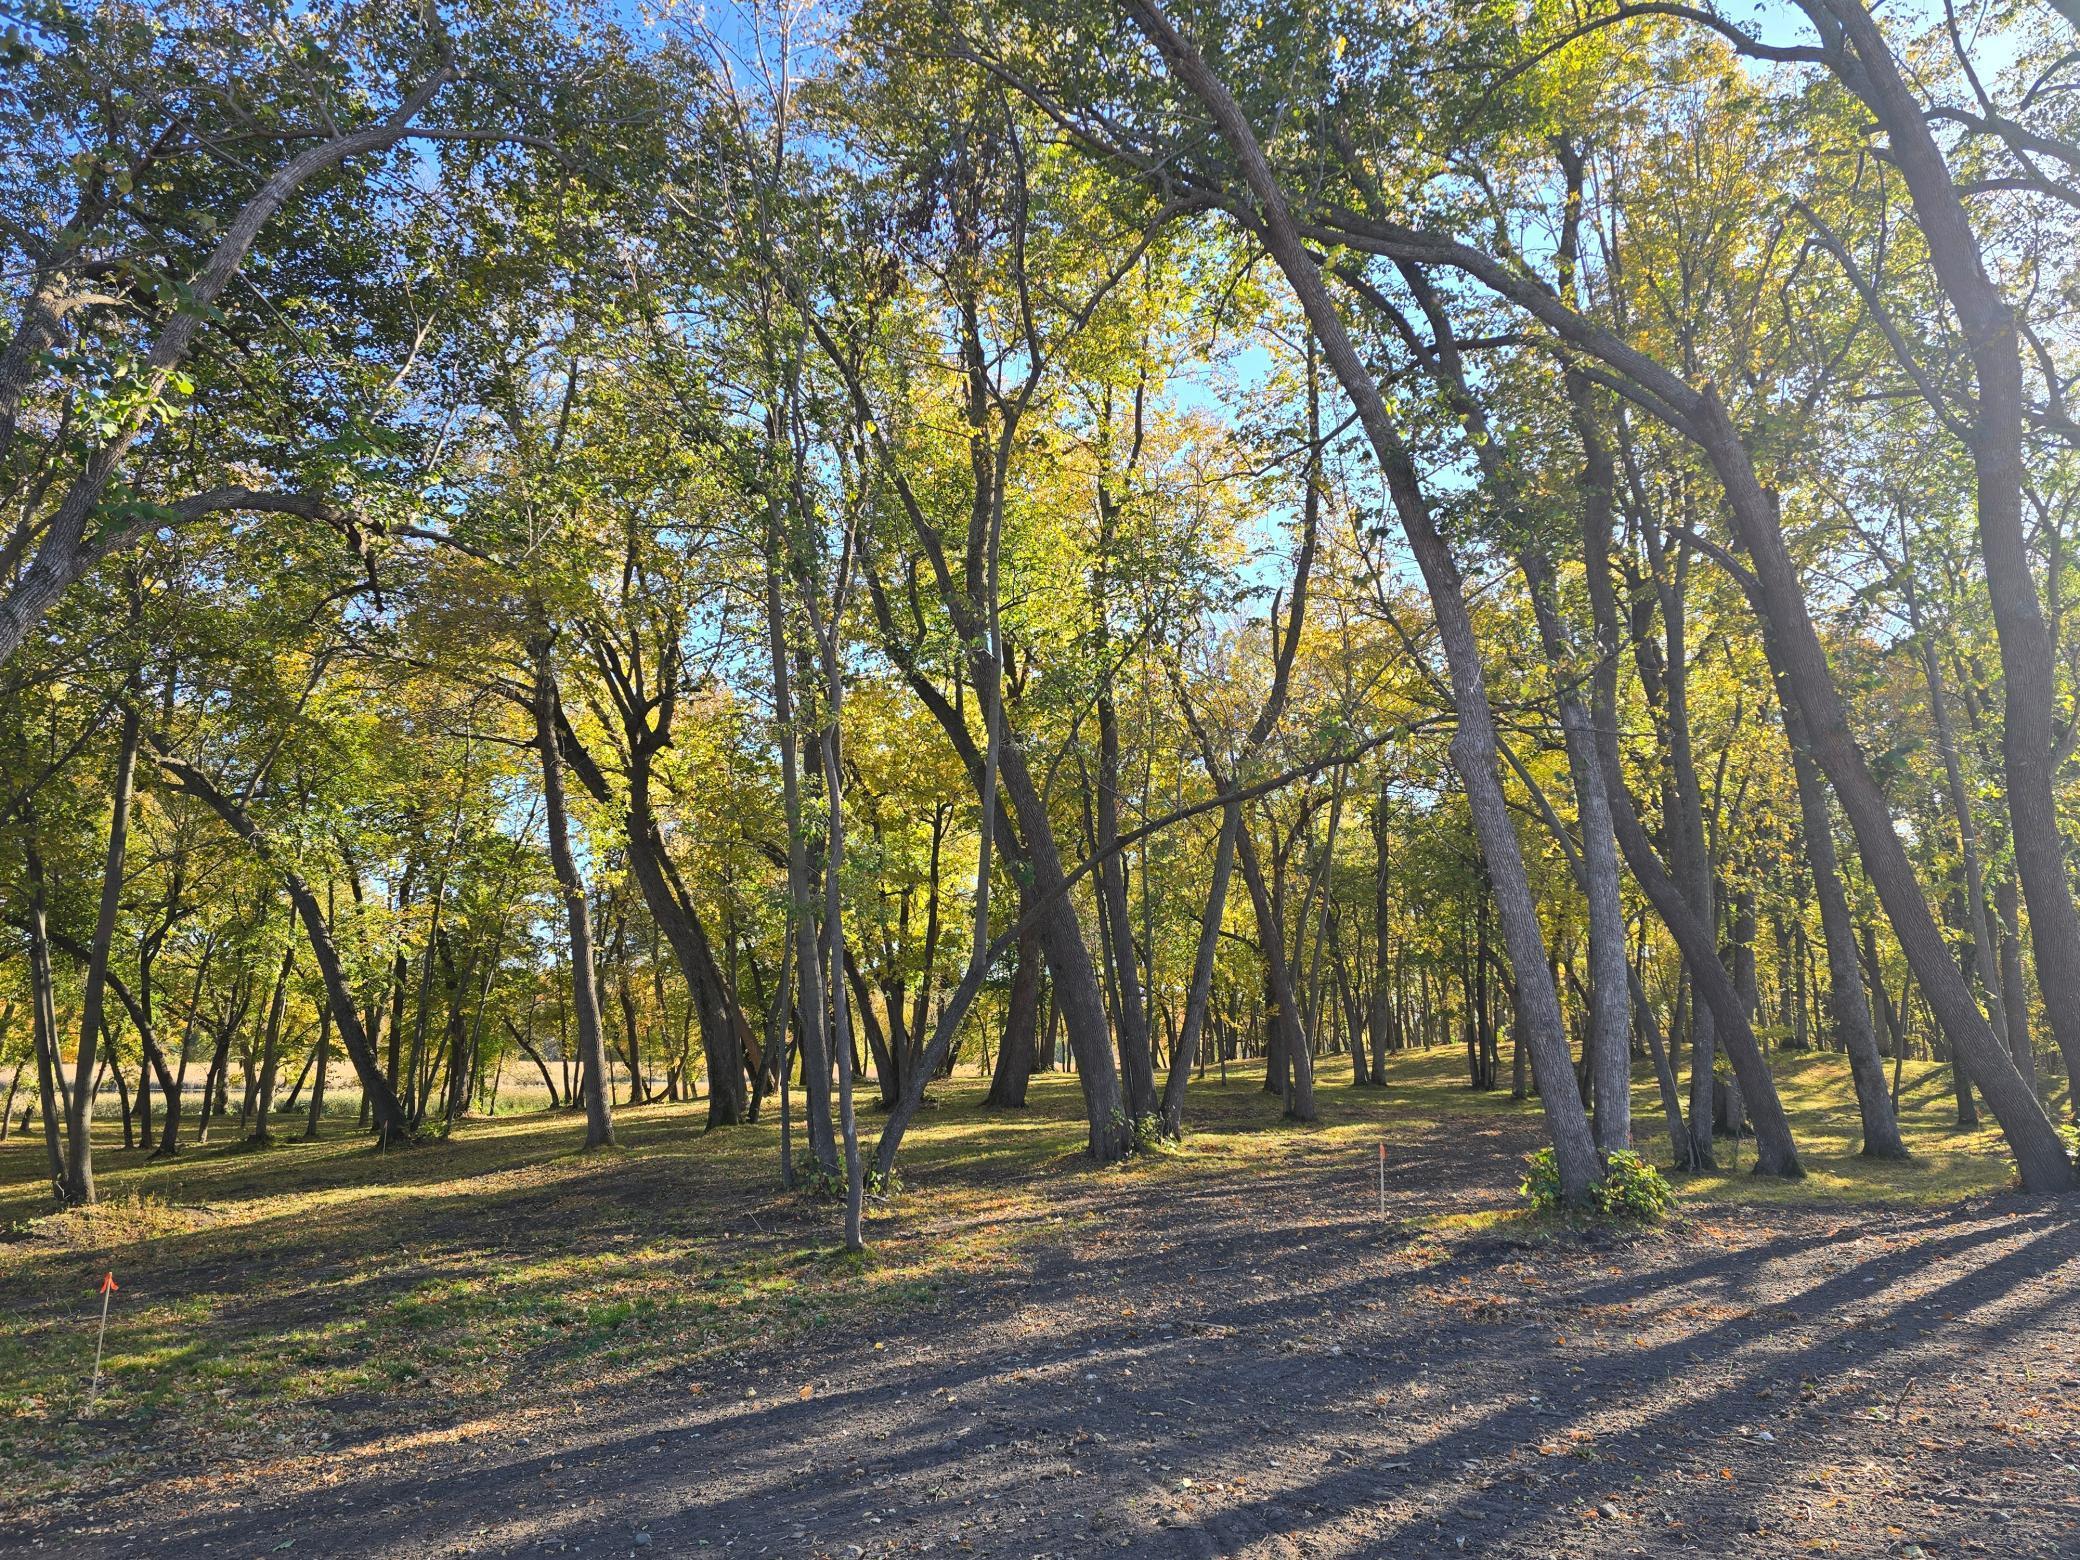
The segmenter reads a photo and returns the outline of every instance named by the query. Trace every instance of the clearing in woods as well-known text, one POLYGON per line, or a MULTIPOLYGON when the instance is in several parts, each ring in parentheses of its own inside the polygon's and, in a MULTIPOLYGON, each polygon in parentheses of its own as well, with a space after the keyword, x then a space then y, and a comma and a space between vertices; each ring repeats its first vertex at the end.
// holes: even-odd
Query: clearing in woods
POLYGON ((1183 1152, 1100 1173, 1083 1168, 1074 1083, 1044 1076, 1024 1114, 985 1116, 976 1080, 951 1081, 910 1141, 905 1195, 875 1209, 864 1259, 839 1251, 832 1204, 775 1191, 771 1124, 704 1138, 688 1106, 626 1111, 620 1150, 581 1155, 570 1116, 535 1112, 470 1123, 452 1139, 378 1157, 348 1137, 265 1150, 213 1146, 149 1168, 111 1146, 103 1208, 43 1219, 34 1139, 0 1148, 0 1315, 0 1551, 63 1554, 327 1554, 1148 1555, 2069 1555, 2080 1549, 2080 1277, 2076 1209, 2006 1191, 1998 1158, 1951 1129, 1944 1073, 1910 1067, 1902 1103, 1914 1164, 1860 1163, 1839 1057, 1785 1060, 1785 1090, 1814 1175, 1800 1187, 1759 1186, 1731 1173, 1685 1182, 1679 1218, 1652 1233, 1565 1230, 1515 1214, 1518 1163, 1540 1137, 1535 1107, 1466 1092, 1443 1053, 1398 1059, 1385 1093, 1324 1086, 1322 1126, 1289 1127, 1246 1069, 1194 1092, 1197 1127, 1183 1152), (119 1273, 101 1401, 86 1415, 97 1280, 119 1273), (1389 1143, 1388 1219, 1375 1213, 1375 1142, 1389 1143))

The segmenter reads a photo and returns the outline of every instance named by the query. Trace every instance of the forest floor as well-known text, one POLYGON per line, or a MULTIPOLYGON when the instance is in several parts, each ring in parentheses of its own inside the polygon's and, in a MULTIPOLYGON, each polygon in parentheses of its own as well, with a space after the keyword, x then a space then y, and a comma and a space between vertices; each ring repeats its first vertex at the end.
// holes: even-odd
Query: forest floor
POLYGON ((1536 1106, 1466 1092, 1443 1053, 1399 1060, 1385 1092, 1323 1080, 1321 1125, 1292 1127, 1244 1070, 1196 1090, 1187 1148, 1106 1173, 1082 1168, 1074 1081, 1042 1077, 1024 1114, 985 1116, 972 1079, 946 1084, 905 1151, 908 1192, 874 1211, 864 1259, 837 1250, 835 1205, 774 1190, 770 1125, 704 1138, 690 1106, 623 1111, 621 1149, 584 1156, 571 1117, 538 1112, 470 1123, 449 1140, 379 1156, 350 1141, 190 1150, 169 1164, 110 1149, 100 1211, 45 1216, 36 1142, 0 1143, 0 1552, 65 1554, 956 1556, 1217 1555, 2069 1555, 2080 1553, 2080 1202, 2013 1195, 1996 1144, 1952 1129, 1940 1072, 1908 1068, 1903 1115, 1916 1160, 1902 1167, 1861 1163, 1839 1058, 1786 1059, 1784 1090, 1814 1174, 1789 1188, 1729 1173, 1683 1180, 1680 1216, 1652 1232, 1577 1231, 1516 1213, 1520 1161, 1541 1136, 1536 1106), (99 1275, 118 1274, 100 1399, 88 1402, 99 1275), (1378 1213, 1378 1142, 1387 1146, 1387 1216, 1378 1213))

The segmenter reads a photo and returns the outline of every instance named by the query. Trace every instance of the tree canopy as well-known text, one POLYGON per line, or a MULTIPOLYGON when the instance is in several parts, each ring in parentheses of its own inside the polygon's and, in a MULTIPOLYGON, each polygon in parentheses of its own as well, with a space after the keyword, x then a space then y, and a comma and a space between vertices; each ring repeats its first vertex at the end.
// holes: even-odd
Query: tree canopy
POLYGON ((1036 1070, 1074 1069, 1096 1161, 1125 1160, 1190 1130, 1193 1077, 1246 1056, 1300 1122, 1326 1086, 1392 1090, 1398 1054, 1457 1047, 1471 1088, 1537 1098, 1563 1202, 1591 1204, 1621 1151, 1702 1169, 1752 1133, 1760 1173, 1796 1178, 1801 1154, 1771 1071, 1786 1052, 1836 1052, 1874 1157, 1906 1153, 1894 1108, 1902 1058, 1947 1063, 1961 1120, 1991 1115, 2027 1189, 2066 1190, 2080 1067, 2080 907, 2076 907, 2080 298, 2080 19, 2059 3, 1874 10, 1860 0, 1797 0, 1762 19, 1660 0, 1263 6, 1013 0, 633 11, 579 0, 283 5, 37 1, 0 39, 0 494, 0 1056, 12 1118, 41 1123, 56 1197, 93 1201, 91 1114, 113 1090, 126 1134, 171 1155, 236 1112, 240 1132, 355 1131, 399 1145, 528 1097, 585 1113, 584 1142, 611 1144, 616 1106, 703 1099, 710 1131, 779 1115, 782 1177, 843 1194, 850 1243, 936 1079, 980 1067, 1008 1113, 1036 1070), (1632 1119, 1633 1074, 1655 1085, 1658 1119, 1632 1119))

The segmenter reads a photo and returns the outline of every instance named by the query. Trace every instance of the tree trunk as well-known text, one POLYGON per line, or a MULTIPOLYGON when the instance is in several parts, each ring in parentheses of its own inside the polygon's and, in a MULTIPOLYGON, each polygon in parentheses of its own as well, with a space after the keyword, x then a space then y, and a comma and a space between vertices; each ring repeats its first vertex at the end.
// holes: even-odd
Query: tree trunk
MULTIPOLYGON (((842 887, 845 841, 841 745, 843 683, 837 642, 838 624, 834 621, 827 630, 819 630, 826 710, 820 744, 826 801, 825 919, 824 940, 832 970, 839 970, 844 962, 845 936, 842 912, 842 887)), ((839 1086, 839 1123, 842 1134, 846 1180, 845 1247, 852 1252, 863 1251, 864 1172, 854 1105, 854 1052, 844 980, 831 980, 831 1046, 836 1055, 839 1086)), ((835 611, 842 611, 842 586, 835 611)))
POLYGON ((1243 168, 1261 221, 1261 236, 1296 293, 1328 361, 1359 414, 1387 477, 1391 498, 1423 574, 1448 660, 1459 722, 1452 748, 1497 893, 1544 1108, 1552 1135, 1563 1197, 1570 1203, 1584 1203, 1600 1177, 1591 1130, 1569 1081, 1571 1070, 1555 992, 1546 971, 1543 936, 1499 777, 1492 716, 1458 570, 1429 516, 1411 461, 1293 223, 1285 199, 1240 108, 1196 51, 1149 0, 1127 0, 1140 26, 1209 111, 1243 168))
POLYGON ((566 916, 572 972, 572 1000, 577 1022, 583 1087, 587 1114, 587 1149, 614 1144, 611 1085, 596 983, 592 919, 585 885, 572 849, 557 728, 558 693, 546 636, 529 644, 534 673, 533 698, 536 744, 540 760, 549 851, 566 916))
MULTIPOLYGON (((1637 882, 1679 946, 1696 995, 1693 1035, 1711 1014, 1712 1034, 1723 1036, 1730 1060, 1755 1113, 1758 1174, 1797 1178, 1802 1174, 1789 1124, 1735 987, 1719 955, 1714 927, 1698 915, 1690 897, 1662 863, 1642 825, 1624 777, 1617 742, 1616 653, 1622 643, 1610 573, 1610 527, 1615 468, 1589 406, 1587 381, 1571 373, 1568 382, 1572 415, 1584 453, 1582 523, 1586 577, 1599 653, 1592 681, 1594 726, 1616 839, 1637 882)), ((1707 1061, 1702 1101, 1692 1092, 1688 1169, 1709 1168, 1714 1099, 1707 1061)))
MULTIPOLYGON (((2054 795, 2056 666, 2028 552, 2023 513, 2025 396, 2016 316, 1989 276, 1964 202, 1924 113, 1869 10, 1858 0, 1822 0, 1854 54, 1838 48, 1829 63, 1885 127, 1892 154, 1908 188, 1933 271, 1954 308, 1972 361, 1977 394, 1967 440, 1973 459, 1980 548, 2000 648, 2006 706, 2002 730, 2006 801, 2047 1017, 2070 1074, 2080 1080, 2080 909, 2076 909, 2054 795)), ((1955 1039, 2016 1152, 2027 1186, 2044 1191, 2071 1183, 2071 1166, 2054 1161, 2049 1123, 2011 1061, 1999 1072, 1982 1063, 1993 1038, 1983 1018, 1972 1024, 1962 1009, 1970 991, 1959 978, 1939 989, 1921 973, 1939 936, 1932 922, 1902 935, 1924 990, 1947 1030, 1949 1012, 1973 1031, 1955 1039), (1995 1093, 2008 1101, 2012 1122, 1995 1093)), ((1896 898, 1905 894, 1890 862, 1883 871, 1896 898)))
POLYGON ((319 1012, 319 1030, 313 1067, 312 1088, 303 1138, 307 1140, 317 1140, 323 1113, 331 1032, 331 1015, 328 1007, 319 1012))
MULTIPOLYGON (((1957 1037, 2013 1152, 2025 1189, 2039 1192, 2063 1191, 2073 1186, 2073 1165, 2050 1119, 2001 1048, 1946 948, 1894 824, 1888 803, 1858 749, 1781 529, 1774 502, 1758 481, 1745 444, 1713 387, 1695 389, 1676 374, 1577 314, 1555 295, 1516 276, 1477 250, 1420 234, 1381 228, 1375 242, 1466 270, 1626 377, 1625 392, 1636 395, 1702 449, 1717 475, 1736 533, 1752 564, 1742 581, 1763 622, 1765 647, 1800 710, 1816 760, 1841 800, 1867 871, 1919 983, 1945 1030, 1957 1037)), ((2076 915, 2069 896, 2049 914, 2076 915)))
POLYGON ((984 1103, 992 1109, 1013 1109, 1025 1107, 1028 1082, 1035 1057, 1040 1003, 1042 960, 1037 935, 1029 931, 1017 941, 1017 965, 1010 992, 1005 1028, 990 1087, 984 1103))
POLYGON ((1396 967, 1392 954, 1391 915, 1391 818, 1386 770, 1383 765, 1375 806, 1374 958, 1376 962, 1368 1029, 1372 1055, 1371 1080, 1376 1087, 1386 1087, 1385 1060, 1390 1049, 1399 1049, 1396 967))
POLYGON ((1836 852, 1829 803, 1793 702, 1781 701, 1801 813, 1803 838, 1819 904, 1829 972, 1829 1005, 1840 1044, 1848 1056, 1862 1124, 1862 1155, 1896 1160, 1907 1156, 1889 1095, 1858 959, 1855 937, 1836 852))
POLYGON ((2030 1032, 2028 992, 2022 954, 2017 887, 2014 877, 2003 877, 1996 889, 1996 909, 2002 923, 2000 966, 2007 1021, 2010 1054, 2023 1078, 2034 1092, 2038 1086, 2030 1032))
POLYGON ((1099 1164, 1117 1162, 1127 1155, 1133 1138, 1126 1118, 1098 980, 1072 899, 1062 887, 1066 876, 1056 849, 1052 825, 1043 800, 1028 771, 1019 744, 1007 725, 1002 741, 1001 776, 1027 847, 1032 892, 1047 902, 1038 928, 1085 1102, 1089 1153, 1099 1164))
POLYGON ((201 771, 173 756, 157 733, 150 738, 159 766, 176 779, 182 789, 206 804, 279 875, 304 928, 325 987, 335 1023, 359 1078, 381 1142, 407 1141, 411 1133, 402 1104, 378 1066, 362 1025, 321 905, 301 875, 277 859, 273 844, 239 805, 227 798, 201 771))
POLYGON ((280 1034, 289 978, 294 966, 293 948, 285 948, 272 993, 263 1036, 261 1067, 256 1086, 256 1111, 252 1142, 269 1145, 273 1140, 270 1122, 277 1080, 280 1034))
POLYGON ((1108 686, 1096 697, 1100 731, 1100 758, 1096 792, 1096 846, 1103 855, 1097 874, 1104 905, 1103 926, 1115 997, 1115 1023, 1127 1116, 1136 1123, 1158 1112, 1150 1041, 1128 901, 1125 859, 1118 847, 1118 789, 1120 758, 1117 717, 1108 686))
MULTIPOLYGON (((101 894, 85 977, 80 1038, 68 1124, 62 1196, 70 1205, 90 1205, 96 1200, 91 1147, 92 1083, 96 1074, 97 1046, 103 1024, 108 958, 121 896, 136 764, 140 747, 141 719, 133 699, 125 702, 112 793, 112 803, 101 894)), ((132 677, 130 688, 134 696, 137 682, 132 677)))
POLYGON ((794 937, 798 1011, 797 1044, 803 1074, 805 1127, 810 1151, 823 1174, 834 1177, 838 1171, 838 1150, 830 1115, 830 1059, 826 1046, 824 993, 826 989, 800 793, 800 778, 786 618, 780 588, 779 553, 782 546, 777 498, 769 503, 769 553, 765 573, 769 644, 786 827, 790 931, 794 937))
MULTIPOLYGON (((42 1122, 50 1190, 59 1201, 65 1200, 67 1166, 60 1137, 59 1066, 53 974, 48 937, 45 870, 40 853, 25 831, 24 856, 31 887, 29 911, 30 975, 34 1042, 38 1069, 39 1106, 42 1122)), ((28 829, 33 829, 33 818, 24 817, 28 829)))
MULTIPOLYGON (((1295 1120, 1316 1121, 1311 1052, 1302 1026, 1287 955, 1283 922, 1246 823, 1238 830, 1236 844, 1240 864, 1256 917, 1267 982, 1267 1032, 1275 1051, 1287 1116, 1295 1120)), ((1267 1080, 1273 1072, 1267 1064, 1267 1080)))
POLYGON ((1755 596, 1766 611, 1765 645, 1783 669, 1818 762, 1839 795, 1859 843, 1862 860, 1938 1023, 1965 1055, 1966 1063, 2001 1125, 2028 1191, 2068 1190, 2074 1181, 2072 1165, 2057 1130, 1998 1042, 1950 954, 1896 831, 1890 808, 1857 747, 1781 533, 1774 506, 1756 480, 1745 451, 1714 391, 1706 390, 1699 411, 1701 442, 1722 476, 1732 512, 1754 565, 1755 596))

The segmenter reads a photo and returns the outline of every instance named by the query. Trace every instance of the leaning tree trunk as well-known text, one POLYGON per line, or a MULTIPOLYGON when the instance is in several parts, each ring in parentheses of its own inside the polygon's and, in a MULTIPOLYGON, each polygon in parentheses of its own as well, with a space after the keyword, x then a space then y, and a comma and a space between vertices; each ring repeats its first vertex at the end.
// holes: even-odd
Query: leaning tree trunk
POLYGON ((1459 726, 1451 746, 1495 887, 1541 1098, 1553 1139, 1563 1197, 1572 1204, 1585 1203, 1601 1175, 1586 1114, 1572 1085, 1572 1064, 1555 991, 1546 967, 1543 935, 1500 779, 1493 725, 1478 651, 1456 563, 1429 515, 1412 463, 1372 378, 1356 351, 1315 264, 1293 225, 1286 200, 1241 109, 1204 60, 1149 0, 1127 0, 1139 25, 1208 110, 1242 167, 1255 203, 1262 238, 1296 293, 1317 339, 1363 424, 1387 478, 1390 496, 1426 583, 1450 670, 1459 726))
POLYGON ((1839 868, 1828 801, 1794 705, 1787 699, 1781 699, 1801 813, 1803 836, 1820 909, 1829 973, 1829 1004, 1840 1042, 1848 1057, 1863 1130, 1862 1155, 1896 1160, 1907 1156, 1889 1094, 1858 958, 1854 929, 1839 868))
MULTIPOLYGON (((1585 1071, 1596 1101, 1594 1135, 1602 1155, 1631 1147, 1629 972, 1617 848, 1599 753, 1587 710, 1575 689, 1573 638, 1560 614, 1553 561, 1535 541, 1536 525, 1525 512, 1503 444, 1469 382, 1451 318, 1422 267, 1405 262, 1398 266, 1432 329, 1426 364, 1453 400, 1466 425, 1482 477, 1504 505, 1511 529, 1526 539, 1515 551, 1532 603, 1542 649, 1554 681, 1582 842, 1579 856, 1569 853, 1589 908, 1590 1018, 1585 1071)), ((1520 1013, 1513 1097, 1524 1096, 1522 1022, 1520 1013)), ((1379 927, 1385 937, 1384 884, 1379 927)))
MULTIPOLYGON (((1944 686, 1936 644, 1922 616, 1903 524, 1902 529, 1903 576, 1910 624, 1916 637, 1948 797, 1958 831, 1963 874, 1962 909, 1971 940, 1973 958, 1972 971, 1985 994, 1988 1017, 1995 1034, 2005 1048, 2009 1046, 2008 1019, 1997 957, 1988 924, 1984 873, 1974 815, 1944 686)), ((1957 1070, 1960 1125, 1972 1111, 1969 1083, 1962 1069, 1957 1070)))
POLYGON ((2023 965, 2017 886, 2013 877, 2004 877, 1996 889, 1996 910, 2003 924, 2001 955, 2001 975, 2007 1015, 2010 1054, 2019 1072, 2034 1092, 2038 1086, 2030 1033, 2027 989, 2023 965))
POLYGON ((294 948, 286 948, 274 986, 263 1036, 261 1073, 257 1084, 255 1128, 251 1136, 253 1142, 265 1145, 274 1141, 270 1124, 276 1088, 281 1030, 289 979, 294 967, 294 948))
MULTIPOLYGON (((1559 296, 1468 245, 1389 225, 1345 223, 1338 227, 1339 238, 1455 267, 1480 280, 1554 330, 1572 347, 1596 357, 1622 376, 1618 387, 1694 442, 1717 473, 1736 536, 1752 563, 1743 580, 1763 622, 1765 648, 1800 710, 1815 758, 1843 805, 1867 872, 1923 992, 1944 1029, 1964 1046, 1971 1071, 1999 1120, 2026 1190, 2065 1191, 2074 1185, 2073 1163, 2047 1113, 2004 1052, 1952 959, 1898 833, 1886 798, 1863 758, 1806 602, 1802 582, 1785 542, 1774 502, 1757 477, 1747 446, 1713 387, 1695 388, 1673 371, 1572 310, 1559 296)), ((2046 907, 2049 917, 2076 914, 2062 880, 2046 907)))
MULTIPOLYGON (((63 1198, 72 1205, 90 1205, 96 1200, 91 1152, 91 1123, 98 1040, 102 1029, 109 955, 122 889, 136 763, 140 746, 141 722, 134 700, 125 706, 112 791, 112 807, 101 893, 82 998, 81 1035, 69 1112, 63 1184, 63 1198)), ((133 677, 130 692, 137 692, 133 677)))
MULTIPOLYGON (((1754 1114, 1758 1174, 1795 1177, 1802 1174, 1788 1122, 1744 1006, 1719 954, 1713 927, 1697 913, 1691 897, 1663 865, 1641 821, 1624 780, 1617 742, 1616 675, 1611 653, 1621 643, 1609 561, 1614 466, 1586 400, 1586 381, 1570 378, 1572 412, 1585 457, 1581 514, 1586 579, 1600 654, 1592 685, 1595 736, 1616 839, 1637 882, 1679 946, 1696 995, 1699 1019, 1708 1011, 1754 1114)), ((1714 1103, 1709 1090, 1701 1101, 1692 1099, 1688 1168, 1704 1168, 1711 1162, 1698 1154, 1699 1138, 1709 1144, 1714 1103)))
POLYGON ((546 637, 530 643, 534 677, 533 704, 536 744, 540 762, 549 853, 566 917, 572 973, 572 998, 577 1024, 587 1117, 587 1149, 611 1146, 614 1141, 611 1087, 596 980, 594 941, 588 894, 572 849, 557 728, 558 691, 546 637))
POLYGON ((331 1033, 331 1018, 329 1008, 321 1011, 312 1082, 312 1087, 303 1139, 317 1140, 323 1114, 331 1033))
POLYGON ((1755 596, 1766 609, 1765 644, 1774 662, 1781 665, 1812 742, 1813 754, 1834 787, 1858 839, 1862 860, 1920 985, 1946 1035, 1963 1051, 1969 1071, 2001 1124, 2027 1190, 2066 1190, 2073 1185, 2073 1165, 2051 1121, 1991 1030, 1939 930, 1895 827, 1890 807, 1860 754, 1809 613, 1771 501, 1756 478, 1746 450, 1714 391, 1699 392, 1695 431, 1721 477, 1741 539, 1754 563, 1755 596))
MULTIPOLYGON (((1892 158, 1908 189, 1933 272, 1956 312, 1978 391, 1966 439, 1973 461, 1980 547, 2001 656, 2005 702, 2002 741, 2007 806, 2047 1017, 2070 1075, 2080 1090, 2080 909, 2076 909, 2054 793, 2056 664, 2028 550, 2023 506, 2025 394, 2017 318, 1986 269, 1971 217, 1925 114, 1871 12, 1858 0, 1820 0, 1848 47, 1834 49, 1828 62, 1885 128, 1892 158)), ((1975 1032, 1951 1041, 1968 1053, 1969 1071, 1984 1093, 1985 1019, 1971 1024, 1954 990, 1939 994, 1923 982, 1932 1006, 1952 1011, 1975 1032)), ((2059 1175, 2043 1135, 2026 1111, 2016 1129, 2029 1141, 2024 1174, 2054 1185, 2059 1175)), ((1918 926, 1911 932, 1917 964, 1934 956, 1918 926)), ((1998 979, 1984 968, 1990 991, 1998 979)), ((1994 1087, 2009 1090, 2005 1076, 1994 1087)))
POLYGON ((1302 1025, 1285 943, 1285 931, 1272 886, 1267 881, 1245 821, 1237 835, 1237 853, 1257 921, 1259 940, 1265 962, 1268 1005, 1267 1035, 1273 1060, 1283 1069, 1280 1079, 1287 1117, 1302 1121, 1317 1120, 1310 1043, 1302 1025))
POLYGON ((1104 1000, 1073 901, 1063 887, 1066 878, 1045 804, 1027 768, 1017 740, 1007 723, 1002 737, 1001 776, 1025 843, 1032 875, 1030 891, 1046 901, 1038 928, 1084 1096, 1090 1155, 1101 1164, 1124 1159, 1133 1140, 1124 1114, 1119 1075, 1108 1034, 1104 1000))
MULTIPOLYGON (((409 1141, 411 1133, 405 1109, 381 1068, 364 1030, 321 904, 303 877, 280 860, 272 842, 240 805, 223 794, 204 773, 172 754, 157 733, 149 737, 158 764, 183 790, 204 803, 267 864, 277 872, 302 924, 324 984, 334 1021, 359 1078, 379 1140, 385 1143, 409 1141)), ((207 1126, 208 1104, 206 1095, 202 1125, 207 1126)))

